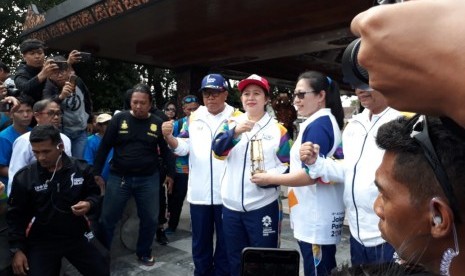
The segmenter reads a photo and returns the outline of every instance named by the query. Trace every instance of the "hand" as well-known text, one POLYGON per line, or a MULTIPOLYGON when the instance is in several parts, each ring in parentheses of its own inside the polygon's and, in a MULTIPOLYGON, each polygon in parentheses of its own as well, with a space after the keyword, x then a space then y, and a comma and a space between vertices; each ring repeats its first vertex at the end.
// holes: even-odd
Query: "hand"
POLYGON ((271 175, 267 173, 255 173, 251 178, 251 182, 255 183, 257 185, 262 186, 266 186, 272 184, 272 182, 271 175))
POLYGON ((301 145, 299 152, 300 152, 300 160, 307 165, 313 165, 316 161, 319 155, 320 150, 320 146, 316 144, 314 144, 310 142, 306 142, 301 145))
POLYGON ((80 53, 78 50, 72 50, 69 55, 67 61, 68 64, 71 65, 75 64, 76 63, 80 62, 81 58, 80 53))
POLYGON ((5 187, 4 183, 0 181, 0 194, 2 194, 4 192, 5 188, 5 187))
POLYGON ((0 102, 4 103, 8 103, 10 106, 10 112, 15 112, 20 107, 20 103, 18 99, 12 96, 8 96, 4 98, 0 101, 0 102))
POLYGON ((255 124, 255 122, 247 120, 246 120, 239 123, 238 124, 234 129, 235 137, 237 137, 241 134, 245 132, 248 132, 252 130, 255 124))
POLYGON ((172 190, 174 186, 174 181, 170 176, 166 176, 164 183, 166 186, 167 192, 168 194, 172 194, 172 190))
POLYGON ((59 96, 62 100, 73 95, 75 91, 75 85, 74 85, 70 82, 66 81, 65 84, 62 89, 60 96, 59 96))
POLYGON ((101 192, 101 195, 104 195, 105 193, 105 181, 101 176, 97 175, 93 177, 95 178, 94 179, 96 183, 100 188, 101 192))
POLYGON ((15 275, 27 275, 27 273, 29 269, 27 258, 25 254, 20 250, 21 251, 17 251, 14 256, 12 261, 12 265, 13 271, 15 275))
POLYGON ((71 207, 73 214, 77 216, 82 216, 86 214, 90 209, 91 205, 89 201, 79 201, 78 203, 72 206, 71 207))
POLYGON ((171 121, 166 121, 162 123, 162 133, 165 138, 169 137, 173 135, 173 128, 174 120, 169 120, 171 121))
POLYGON ((57 64, 51 59, 49 59, 45 61, 44 65, 41 70, 37 76, 40 82, 42 82, 46 80, 47 78, 51 76, 59 70, 59 68, 57 64))
POLYGON ((465 96, 465 79, 461 74, 465 64, 462 48, 465 31, 463 27, 464 21, 465 1, 442 0, 444 1, 423 0, 421 1, 409 1, 392 5, 380 5, 359 14, 354 18, 351 24, 351 29, 353 33, 361 37, 362 41, 358 56, 359 63, 368 70, 371 87, 384 95, 389 105, 399 110, 449 116, 465 127, 465 111, 462 106, 465 96), (455 91, 446 96, 443 91, 455 91), (437 16, 439 14, 447 14, 447 17, 437 16))

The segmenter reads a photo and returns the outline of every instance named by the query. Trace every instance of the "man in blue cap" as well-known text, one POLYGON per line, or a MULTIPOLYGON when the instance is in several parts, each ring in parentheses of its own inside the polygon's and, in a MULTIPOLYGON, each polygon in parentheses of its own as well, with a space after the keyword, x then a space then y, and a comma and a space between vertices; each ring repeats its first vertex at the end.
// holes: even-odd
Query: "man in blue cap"
POLYGON ((204 105, 199 107, 196 111, 192 112, 188 120, 183 126, 180 133, 177 137, 173 137, 173 122, 163 122, 162 131, 165 139, 176 155, 181 156, 189 155, 190 169, 189 173, 187 199, 190 204, 190 208, 192 228, 192 251, 195 268, 194 275, 229 275, 229 266, 226 254, 222 222, 222 202, 220 194, 220 178, 225 166, 224 161, 213 158, 211 144, 222 123, 229 118, 241 114, 241 112, 236 112, 233 107, 225 103, 228 95, 228 83, 220 74, 209 74, 203 78, 200 90, 202 94, 204 105), (213 235, 216 230, 215 251, 213 244, 213 235))

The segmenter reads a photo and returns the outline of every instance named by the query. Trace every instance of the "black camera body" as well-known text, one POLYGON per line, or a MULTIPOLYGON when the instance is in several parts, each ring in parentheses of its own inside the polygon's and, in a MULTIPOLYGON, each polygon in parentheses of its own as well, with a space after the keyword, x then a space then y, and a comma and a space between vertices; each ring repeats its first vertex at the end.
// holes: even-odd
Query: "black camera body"
POLYGON ((15 96, 15 97, 19 96, 19 89, 18 89, 14 86, 16 85, 10 84, 5 87, 7 91, 7 95, 10 96, 15 96))
POLYGON ((341 64, 342 62, 343 81, 351 85, 355 89, 367 90, 371 90, 369 86, 369 75, 367 70, 358 63, 358 54, 360 47, 361 43, 361 39, 357 38, 348 45, 343 54, 341 64))

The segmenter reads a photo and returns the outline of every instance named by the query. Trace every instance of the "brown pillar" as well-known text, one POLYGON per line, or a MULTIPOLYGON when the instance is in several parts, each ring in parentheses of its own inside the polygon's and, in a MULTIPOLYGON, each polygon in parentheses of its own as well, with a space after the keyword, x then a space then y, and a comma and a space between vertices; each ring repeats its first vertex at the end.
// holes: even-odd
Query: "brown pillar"
MULTIPOLYGON (((209 68, 203 67, 189 67, 187 68, 180 68, 173 70, 175 71, 177 86, 177 106, 181 107, 181 102, 183 97, 189 94, 196 95, 201 101, 202 97, 198 91, 200 87, 203 78, 208 72, 209 68)), ((177 115, 182 115, 181 113, 177 115)))

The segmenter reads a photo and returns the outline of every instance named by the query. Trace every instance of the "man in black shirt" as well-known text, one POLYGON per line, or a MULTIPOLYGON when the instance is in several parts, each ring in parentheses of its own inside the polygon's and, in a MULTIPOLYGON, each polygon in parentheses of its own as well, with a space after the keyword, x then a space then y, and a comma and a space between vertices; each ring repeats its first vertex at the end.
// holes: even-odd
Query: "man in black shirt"
POLYGON ((45 61, 45 52, 44 54, 45 45, 42 41, 35 39, 27 39, 21 43, 20 50, 24 60, 16 69, 14 80, 16 87, 24 94, 33 97, 34 103, 42 99, 43 91, 46 79, 52 75, 58 69, 58 65, 50 60, 45 61))
POLYGON ((139 83, 133 89, 131 97, 131 110, 118 113, 113 117, 101 142, 94 165, 94 169, 97 184, 105 187, 105 194, 100 221, 104 244, 110 248, 115 226, 122 216, 126 203, 130 196, 134 196, 140 221, 136 253, 139 261, 145 265, 153 265, 155 260, 151 253, 151 247, 157 227, 157 220, 159 212, 159 173, 160 167, 159 156, 161 156, 167 168, 167 182, 171 182, 174 174, 174 158, 165 141, 161 132, 162 119, 150 113, 152 102, 152 95, 148 86, 139 83), (109 178, 106 186, 100 175, 108 153, 112 147, 115 151, 111 162, 109 178))
POLYGON ((66 155, 58 129, 51 125, 41 125, 35 127, 30 134, 30 142, 37 161, 23 168, 16 173, 13 179, 13 185, 8 202, 7 218, 9 237, 9 248, 13 256, 12 267, 15 274, 26 275, 59 275, 61 260, 64 257, 84 275, 109 275, 109 262, 90 241, 93 237, 85 216, 90 211, 96 208, 101 189, 96 184, 90 167, 85 161, 75 159, 66 155))

